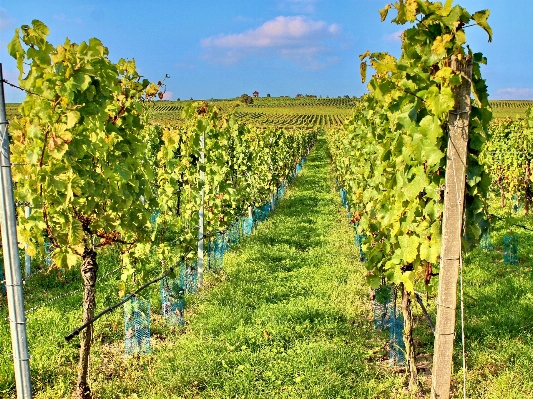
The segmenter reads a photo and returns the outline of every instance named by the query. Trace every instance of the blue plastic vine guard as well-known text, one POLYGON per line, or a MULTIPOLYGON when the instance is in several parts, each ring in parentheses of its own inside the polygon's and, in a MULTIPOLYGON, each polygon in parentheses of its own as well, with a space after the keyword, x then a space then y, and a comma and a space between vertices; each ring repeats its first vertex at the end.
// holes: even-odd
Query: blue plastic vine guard
POLYGON ((150 302, 137 297, 133 297, 124 304, 125 343, 125 354, 130 355, 135 355, 152 354, 150 330, 150 302))
POLYGON ((162 314, 168 324, 173 326, 177 325, 182 326, 185 324, 184 309, 185 307, 184 290, 180 283, 179 279, 171 279, 167 277, 161 280, 160 286, 162 307, 162 314))
POLYGON ((492 252, 494 251, 494 249, 491 236, 490 231, 488 228, 483 234, 480 241, 480 248, 485 251, 492 252))
POLYGON ((515 265, 518 264, 518 235, 504 235, 504 264, 511 264, 515 265))

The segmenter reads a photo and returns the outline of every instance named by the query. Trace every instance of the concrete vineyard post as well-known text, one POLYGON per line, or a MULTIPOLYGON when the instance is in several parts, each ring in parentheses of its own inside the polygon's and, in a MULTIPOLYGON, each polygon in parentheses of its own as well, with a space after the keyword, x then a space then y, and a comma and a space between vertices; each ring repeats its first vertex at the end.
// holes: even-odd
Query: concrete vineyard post
POLYGON ((454 89, 454 97, 455 103, 453 111, 450 111, 448 120, 449 128, 449 138, 447 150, 447 156, 443 219, 442 226, 442 242, 437 305, 437 314, 434 349, 431 399, 448 399, 450 394, 453 348, 455 332, 457 284, 461 257, 461 241, 462 237, 466 170, 470 109, 470 98, 473 60, 470 56, 461 60, 454 55, 451 60, 451 68, 462 75, 462 83, 454 89))

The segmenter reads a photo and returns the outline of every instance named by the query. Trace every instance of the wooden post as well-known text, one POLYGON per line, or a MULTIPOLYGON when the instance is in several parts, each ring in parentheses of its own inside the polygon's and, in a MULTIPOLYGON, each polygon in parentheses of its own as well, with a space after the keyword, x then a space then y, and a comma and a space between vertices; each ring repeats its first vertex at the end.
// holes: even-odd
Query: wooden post
POLYGON ((436 330, 435 335, 431 399, 448 399, 450 394, 453 347, 455 335, 455 317, 458 275, 460 263, 463 222, 468 135, 469 131, 470 102, 472 67, 472 60, 470 56, 460 60, 454 55, 450 63, 453 70, 460 73, 462 77, 462 84, 454 89, 455 106, 449 115, 449 138, 447 150, 447 156, 443 220, 442 229, 441 265, 439 275, 436 330))

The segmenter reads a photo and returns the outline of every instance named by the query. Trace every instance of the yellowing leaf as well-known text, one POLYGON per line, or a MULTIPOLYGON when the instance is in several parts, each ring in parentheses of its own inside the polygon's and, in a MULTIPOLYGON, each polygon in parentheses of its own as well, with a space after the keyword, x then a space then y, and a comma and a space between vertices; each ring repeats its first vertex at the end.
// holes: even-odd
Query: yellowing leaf
POLYGON ((406 12, 407 18, 410 22, 414 22, 416 19, 418 5, 417 0, 407 0, 406 3, 406 12))
POLYGON ((448 45, 453 37, 451 34, 445 34, 437 37, 434 42, 432 47, 432 51, 439 55, 444 55, 446 52, 447 45, 448 45))
POLYGON ((381 18, 381 22, 384 22, 388 14, 388 12, 391 8, 392 7, 391 4, 387 4, 383 9, 379 10, 379 11, 381 18))
POLYGON ((77 265, 79 257, 73 252, 70 250, 69 249, 66 255, 66 263, 69 268, 70 268, 77 265))
POLYGON ((402 187, 402 190, 408 200, 411 201, 415 199, 424 189, 428 184, 429 186, 429 181, 426 175, 422 166, 416 167, 414 171, 415 175, 413 179, 408 183, 402 187))
POLYGON ((25 52, 21 44, 18 27, 15 31, 15 35, 12 40, 8 45, 8 51, 11 56, 17 60, 17 68, 19 71, 19 79, 21 78, 24 72, 23 67, 24 58, 25 52))
POLYGON ((367 51, 359 56, 361 61, 365 58, 370 56, 371 53, 368 49, 367 51))
POLYGON ((49 28, 42 22, 38 20, 34 19, 36 20, 32 20, 32 24, 33 30, 37 33, 43 38, 44 38, 50 34, 49 28))
POLYGON ((490 15, 490 10, 483 10, 477 12, 472 15, 472 17, 478 25, 486 31, 489 37, 489 42, 492 42, 492 30, 488 23, 488 18, 490 15))
POLYGON ((76 125, 80 117, 80 116, 79 112, 75 111, 71 111, 67 112, 67 123, 66 127, 69 129, 76 125))
POLYGON ((396 58, 391 55, 387 53, 374 53, 371 60, 372 66, 378 74, 382 75, 387 73, 392 72, 392 73, 397 71, 396 58))
POLYGON ((402 252, 402 259, 405 264, 409 264, 413 262, 417 257, 418 253, 419 239, 417 236, 413 235, 410 236, 404 235, 397 238, 400 245, 402 252))
POLYGON ((453 93, 450 88, 445 86, 440 90, 435 86, 427 90, 425 98, 426 106, 429 111, 438 117, 439 117, 453 109, 454 103, 453 93))
POLYGON ((466 43, 466 35, 464 31, 465 30, 458 30, 455 35, 457 45, 462 45, 466 43))
POLYGON ((453 72, 452 68, 450 67, 442 67, 435 75, 435 77, 440 79, 443 81, 447 81, 450 77, 453 72))
POLYGON ((412 271, 407 271, 402 274, 401 280, 404 284, 405 288, 409 293, 413 293, 414 291, 414 287, 415 273, 412 271))

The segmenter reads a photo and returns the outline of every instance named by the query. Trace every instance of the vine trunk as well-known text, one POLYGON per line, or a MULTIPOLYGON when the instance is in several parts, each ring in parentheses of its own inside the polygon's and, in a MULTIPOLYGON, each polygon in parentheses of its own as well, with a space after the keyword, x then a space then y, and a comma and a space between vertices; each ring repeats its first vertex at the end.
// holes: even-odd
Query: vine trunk
MULTIPOLYGON (((84 287, 83 310, 83 324, 89 321, 94 317, 94 313, 96 304, 96 292, 95 285, 97 276, 98 266, 94 247, 85 248, 82 258, 81 274, 83 279, 84 287)), ((91 391, 87 380, 89 363, 89 358, 92 341, 93 325, 91 324, 81 332, 80 346, 80 358, 78 368, 77 399, 91 399, 91 391)))
POLYGON ((413 321, 411 305, 411 298, 409 293, 406 289, 404 284, 401 284, 402 290, 402 310, 404 321, 404 325, 403 334, 406 352, 405 356, 406 358, 406 370, 409 374, 409 390, 413 393, 417 391, 419 386, 416 362, 415 349, 413 337, 413 321))

